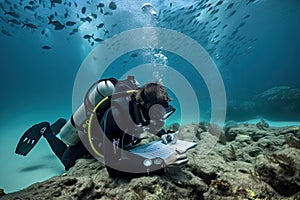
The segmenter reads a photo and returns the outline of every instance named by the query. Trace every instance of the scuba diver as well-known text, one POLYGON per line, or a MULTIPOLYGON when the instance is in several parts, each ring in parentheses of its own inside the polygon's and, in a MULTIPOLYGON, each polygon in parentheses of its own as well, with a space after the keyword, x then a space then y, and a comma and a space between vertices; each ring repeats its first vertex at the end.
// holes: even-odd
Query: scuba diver
POLYGON ((114 78, 104 79, 98 81, 89 88, 85 96, 84 101, 71 117, 68 121, 61 118, 51 125, 47 122, 42 122, 33 126, 26 131, 21 138, 14 153, 26 156, 42 136, 46 139, 55 154, 63 164, 66 170, 75 165, 76 160, 85 156, 93 156, 98 159, 102 159, 110 176, 133 177, 152 174, 165 174, 167 167, 173 167, 182 169, 189 160, 184 153, 175 152, 166 159, 162 159, 160 156, 150 159, 137 154, 131 153, 130 149, 142 141, 142 135, 146 132, 154 134, 160 137, 165 145, 176 140, 176 133, 170 130, 166 131, 163 128, 165 120, 175 112, 175 108, 168 104, 171 100, 166 90, 161 84, 155 83, 148 83, 141 88, 133 76, 129 76, 124 80, 118 80, 114 78), (60 132, 60 139, 56 136, 60 132))

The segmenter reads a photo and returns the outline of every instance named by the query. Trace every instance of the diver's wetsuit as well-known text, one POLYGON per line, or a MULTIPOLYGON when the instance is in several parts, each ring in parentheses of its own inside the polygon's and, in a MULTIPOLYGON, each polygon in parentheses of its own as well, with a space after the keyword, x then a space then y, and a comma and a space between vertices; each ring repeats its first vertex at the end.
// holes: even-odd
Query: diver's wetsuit
POLYGON ((52 131, 46 131, 43 135, 47 140, 52 150, 61 161, 65 167, 65 170, 69 170, 69 168, 75 165, 75 161, 79 158, 80 158, 86 155, 89 155, 89 153, 81 141, 77 144, 73 146, 68 146, 62 141, 53 134, 52 131))
MULTIPOLYGON (((119 128, 112 114, 112 108, 108 109, 104 115, 106 116, 101 119, 100 124, 101 128, 105 131, 106 139, 104 146, 104 157, 107 170, 111 176, 121 176, 130 177, 139 176, 147 173, 147 168, 143 164, 145 159, 136 155, 130 154, 125 155, 130 159, 122 159, 122 149, 124 146, 132 143, 134 138, 130 135, 124 133, 124 131, 119 128), (115 146, 114 143, 115 140, 115 146)), ((52 150, 61 161, 65 167, 65 170, 69 170, 70 167, 74 166, 77 159, 90 154, 81 141, 77 144, 73 146, 68 146, 62 141, 58 138, 52 133, 51 129, 48 129, 43 135, 47 140, 52 150)), ((114 116, 118 115, 119 116, 123 115, 121 110, 115 109, 114 112, 114 116)), ((150 173, 152 171, 159 173, 163 172, 163 169, 150 169, 150 173)), ((160 137, 162 135, 166 133, 164 129, 155 134, 160 137)))
MULTIPOLYGON (((106 112, 107 116, 103 117, 100 124, 104 131, 108 140, 106 140, 104 150, 104 158, 107 170, 110 176, 127 177, 135 177, 147 174, 159 174, 164 173, 164 169, 159 166, 150 168, 145 167, 143 163, 145 158, 139 156, 135 154, 132 154, 127 151, 123 151, 124 146, 131 144, 136 140, 132 135, 127 134, 122 130, 119 127, 116 122, 117 119, 114 118, 114 116, 121 116, 122 114, 120 110, 116 109, 113 117, 112 110, 115 108, 111 108, 106 112), (105 123, 105 129, 103 127, 105 123)), ((164 128, 155 135, 160 136, 166 133, 164 128)), ((124 118, 121 119, 124 120, 124 118)))

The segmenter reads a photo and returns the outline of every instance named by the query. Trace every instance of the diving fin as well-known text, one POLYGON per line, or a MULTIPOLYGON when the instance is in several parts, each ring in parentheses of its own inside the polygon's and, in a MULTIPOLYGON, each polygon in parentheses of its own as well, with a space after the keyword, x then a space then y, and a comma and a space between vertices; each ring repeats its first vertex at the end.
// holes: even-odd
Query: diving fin
POLYGON ((51 125, 50 127, 54 135, 57 135, 60 131, 62 127, 66 124, 67 120, 62 118, 59 118, 56 122, 51 125))
POLYGON ((26 156, 30 151, 37 143, 43 134, 47 129, 50 129, 50 124, 47 122, 42 122, 40 123, 35 125, 28 129, 23 135, 19 141, 15 151, 16 154, 20 154, 21 155, 26 156))

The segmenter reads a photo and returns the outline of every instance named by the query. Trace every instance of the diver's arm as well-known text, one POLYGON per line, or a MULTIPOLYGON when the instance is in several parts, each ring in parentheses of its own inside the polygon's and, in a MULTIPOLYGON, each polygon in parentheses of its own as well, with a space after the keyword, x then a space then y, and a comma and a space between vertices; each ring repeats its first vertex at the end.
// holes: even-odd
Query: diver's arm
POLYGON ((156 133, 156 136, 161 137, 163 135, 167 134, 167 132, 163 129, 160 130, 160 131, 156 133))
POLYGON ((164 168, 164 161, 159 165, 152 164, 148 166, 149 162, 153 162, 143 157, 136 154, 131 153, 126 150, 122 149, 121 147, 131 142, 131 138, 125 135, 124 132, 117 125, 114 118, 115 114, 119 114, 114 112, 114 117, 112 114, 111 110, 107 112, 105 127, 106 138, 104 154, 105 163, 109 172, 113 171, 113 173, 122 174, 122 173, 127 174, 138 173, 136 174, 150 173, 151 171, 155 171, 164 168))

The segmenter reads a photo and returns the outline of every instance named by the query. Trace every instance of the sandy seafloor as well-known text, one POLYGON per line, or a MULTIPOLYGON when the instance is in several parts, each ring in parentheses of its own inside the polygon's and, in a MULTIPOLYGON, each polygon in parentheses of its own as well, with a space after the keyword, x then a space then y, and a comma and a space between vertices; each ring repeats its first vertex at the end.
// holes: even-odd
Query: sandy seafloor
MULTIPOLYGON (((7 134, 0 134, 0 140, 2 145, 0 145, 1 164, 0 181, 0 188, 4 189, 5 193, 11 193, 25 188, 34 183, 46 180, 54 176, 59 175, 65 172, 64 167, 52 152, 49 146, 44 138, 41 138, 39 142, 26 157, 21 156, 14 153, 17 143, 23 132, 33 124, 44 121, 40 119, 48 119, 52 123, 56 120, 57 114, 50 111, 46 114, 42 114, 30 113, 17 116, 5 124, 0 126, 0 131, 7 134)), ((267 121, 270 126, 279 127, 293 125, 300 125, 300 121, 290 122, 281 122, 267 121)), ((254 120, 244 121, 251 124, 257 123, 261 119, 252 119, 254 120)), ((59 116, 63 118, 68 116, 59 116)))

